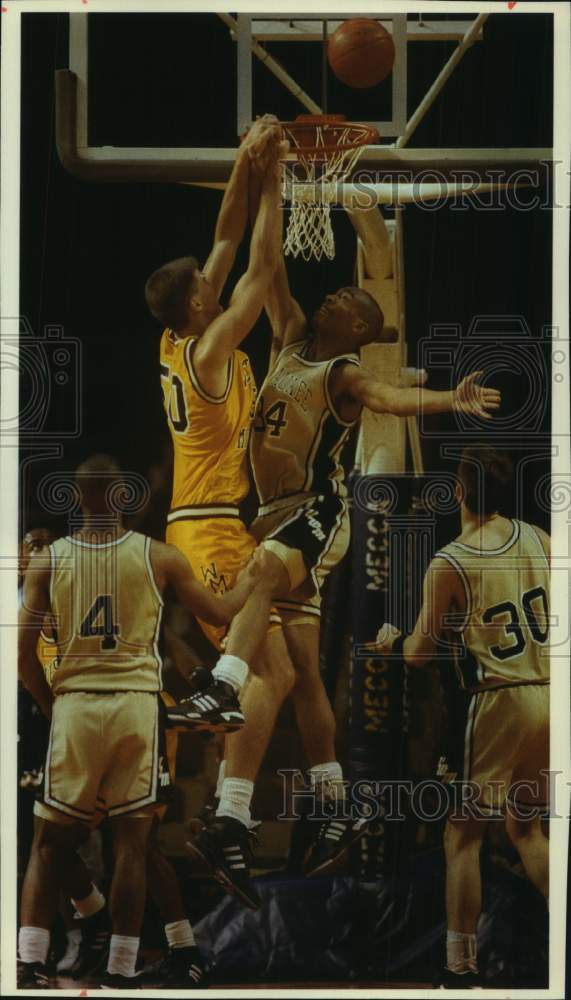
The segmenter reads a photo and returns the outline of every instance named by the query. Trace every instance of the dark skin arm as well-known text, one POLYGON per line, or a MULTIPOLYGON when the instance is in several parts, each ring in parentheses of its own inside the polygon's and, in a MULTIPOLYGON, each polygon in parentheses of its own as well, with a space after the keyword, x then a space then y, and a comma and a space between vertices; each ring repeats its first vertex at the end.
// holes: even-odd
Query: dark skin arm
POLYGON ((377 413, 389 413, 401 416, 457 411, 475 415, 485 419, 491 419, 490 410, 499 409, 501 398, 499 391, 477 385, 476 381, 484 372, 473 372, 462 380, 453 391, 435 391, 418 388, 398 388, 382 382, 373 373, 362 367, 344 364, 333 369, 330 379, 330 391, 333 402, 341 418, 349 422, 357 419, 363 406, 377 413))
MULTIPOLYGON (((267 291, 264 305, 272 328, 272 343, 269 367, 271 369, 280 351, 287 346, 305 338, 307 331, 307 321, 304 313, 299 304, 291 295, 285 262, 281 248, 283 237, 283 211, 279 223, 279 243, 280 247, 278 263, 267 291)), ((254 225, 258 214, 260 202, 262 175, 261 163, 253 161, 250 171, 249 190, 249 203, 250 223, 254 225)))
POLYGON ((24 582, 23 600, 18 619, 18 670, 20 679, 47 718, 51 718, 53 694, 46 680, 43 668, 37 655, 37 645, 45 615, 50 612, 50 601, 49 590, 51 569, 49 555, 45 549, 32 554, 24 582))

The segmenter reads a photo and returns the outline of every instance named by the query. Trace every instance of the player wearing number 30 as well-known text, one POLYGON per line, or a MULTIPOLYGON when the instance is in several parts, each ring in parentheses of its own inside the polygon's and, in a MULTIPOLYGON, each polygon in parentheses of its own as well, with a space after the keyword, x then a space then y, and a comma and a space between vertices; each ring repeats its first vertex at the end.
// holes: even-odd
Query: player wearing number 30
POLYGON ((454 803, 448 818, 445 839, 447 870, 446 898, 448 922, 446 982, 459 988, 477 983, 476 929, 481 897, 479 854, 488 819, 506 814, 506 829, 521 858, 528 877, 546 898, 548 891, 548 842, 543 834, 539 815, 548 802, 549 733, 549 537, 539 528, 500 515, 511 477, 511 462, 493 449, 471 447, 463 452, 456 489, 462 512, 462 531, 456 540, 437 552, 425 577, 423 605, 413 633, 405 638, 391 625, 384 624, 375 643, 378 652, 401 652, 406 664, 420 667, 437 655, 437 643, 446 643, 452 651, 460 685, 450 723, 449 739, 439 762, 438 774, 445 782, 463 780, 471 803, 462 810, 454 803))

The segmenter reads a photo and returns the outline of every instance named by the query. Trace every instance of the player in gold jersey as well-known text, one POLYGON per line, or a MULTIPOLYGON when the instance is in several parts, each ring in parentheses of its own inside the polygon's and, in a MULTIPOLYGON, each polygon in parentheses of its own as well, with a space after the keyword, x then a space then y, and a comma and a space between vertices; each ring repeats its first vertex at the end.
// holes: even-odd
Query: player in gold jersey
POLYGON ((548 804, 549 733, 549 537, 539 528, 500 515, 511 481, 511 462, 490 447, 465 448, 459 468, 456 495, 461 506, 462 530, 457 539, 436 553, 424 580, 423 604, 413 633, 405 638, 391 625, 382 626, 375 649, 384 654, 401 654, 406 664, 419 667, 436 657, 439 644, 452 653, 462 691, 452 719, 456 737, 439 762, 438 774, 446 781, 464 782, 462 803, 451 805, 445 835, 447 871, 446 896, 448 922, 446 983, 459 989, 478 983, 476 928, 481 906, 480 850, 490 817, 505 815, 507 833, 518 851, 529 878, 546 899, 548 894, 548 841, 542 832, 540 815, 548 804))
POLYGON ((109 508, 110 487, 121 479, 117 465, 106 456, 95 456, 77 470, 84 520, 81 531, 60 540, 30 559, 19 620, 19 675, 45 714, 52 719, 42 800, 34 806, 38 821, 37 844, 42 876, 52 880, 46 891, 33 856, 23 885, 19 942, 22 984, 36 985, 46 978, 45 966, 51 926, 60 886, 70 897, 81 874, 73 863, 76 849, 102 801, 109 816, 114 839, 115 865, 110 901, 113 931, 107 973, 108 986, 125 986, 133 976, 144 904, 147 844, 157 798, 169 783, 158 695, 161 689, 161 655, 159 642, 164 590, 171 586, 181 604, 214 624, 227 623, 243 603, 256 580, 256 560, 252 561, 232 590, 218 599, 196 580, 186 559, 177 549, 124 529, 120 516, 109 508), (59 663, 50 688, 37 655, 37 637, 47 614, 55 633, 59 663))
MULTIPOLYGON (((295 668, 295 685, 292 692, 298 724, 309 764, 310 779, 320 797, 344 798, 343 774, 335 753, 335 720, 319 671, 320 588, 326 576, 345 554, 349 543, 349 521, 340 451, 350 429, 358 422, 363 405, 376 412, 389 412, 400 416, 461 410, 488 419, 501 401, 497 390, 476 385, 481 372, 470 373, 453 391, 437 392, 419 388, 398 388, 385 384, 361 366, 358 354, 360 347, 385 340, 384 317, 376 301, 364 290, 347 286, 328 296, 313 318, 311 331, 302 309, 290 293, 285 265, 282 257, 266 303, 274 336, 275 360, 259 393, 250 455, 260 506, 259 515, 250 528, 268 555, 263 578, 230 629, 225 652, 250 663, 266 629, 270 607, 274 604, 282 618, 287 646, 295 668)), ((333 819, 322 827, 304 867, 308 875, 328 869, 361 831, 362 823, 333 819)), ((269 738, 264 729, 252 750, 244 731, 232 735, 227 742, 227 768, 234 776, 246 775, 253 781, 269 738)), ((214 829, 212 837, 207 830, 198 845, 205 856, 219 854, 223 831, 214 829)), ((204 698, 198 695, 190 699, 197 715, 204 714, 204 698)))

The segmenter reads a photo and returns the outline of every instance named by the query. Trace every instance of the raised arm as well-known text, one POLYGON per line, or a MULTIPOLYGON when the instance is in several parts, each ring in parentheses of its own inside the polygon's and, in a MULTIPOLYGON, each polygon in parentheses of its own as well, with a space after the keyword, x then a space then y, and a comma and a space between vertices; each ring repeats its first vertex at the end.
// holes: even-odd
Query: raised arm
POLYGON ((18 618, 18 669, 20 680, 29 691, 43 713, 49 718, 52 710, 53 694, 46 680, 43 668, 37 655, 37 646, 44 618, 50 607, 49 593, 50 575, 50 559, 47 549, 41 549, 32 554, 24 582, 23 599, 18 618))
POLYGON ((501 402, 500 391, 476 385, 476 381, 484 372, 474 372, 464 378, 455 389, 447 391, 431 391, 419 387, 407 388, 393 387, 379 380, 373 373, 362 367, 347 364, 332 370, 330 390, 334 404, 343 419, 352 420, 357 418, 360 407, 364 406, 376 413, 389 413, 399 416, 407 416, 422 413, 426 414, 455 411, 474 415, 486 419, 492 419, 489 411, 498 409, 501 402))
MULTIPOLYGON (((279 260, 266 296, 265 306, 272 330, 272 342, 269 367, 271 369, 280 351, 289 344, 304 339, 307 331, 307 321, 304 313, 299 304, 291 295, 285 262, 281 249, 283 222, 283 212, 280 224, 280 245, 279 260)), ((255 160, 250 171, 249 184, 249 211, 251 223, 254 227, 258 214, 261 194, 262 174, 255 160)))
POLYGON ((223 595, 217 597, 197 580, 187 559, 176 547, 153 541, 151 545, 151 561, 156 581, 161 592, 171 586, 179 603, 197 617, 212 625, 227 625, 242 607, 259 580, 262 566, 260 560, 252 560, 239 575, 234 588, 223 595))
POLYGON ((204 274, 218 299, 234 263, 237 250, 243 238, 248 217, 248 189, 251 158, 263 151, 265 145, 272 137, 274 128, 264 119, 260 119, 250 129, 238 150, 230 178, 226 187, 217 220, 212 249, 203 269, 204 274))
POLYGON ((276 154, 274 153, 264 177, 259 213, 252 236, 248 269, 235 288, 228 309, 215 318, 198 341, 194 354, 194 364, 201 382, 207 391, 218 395, 218 376, 225 371, 227 363, 234 350, 250 331, 260 314, 271 278, 278 261, 280 213, 279 198, 279 176, 276 154))

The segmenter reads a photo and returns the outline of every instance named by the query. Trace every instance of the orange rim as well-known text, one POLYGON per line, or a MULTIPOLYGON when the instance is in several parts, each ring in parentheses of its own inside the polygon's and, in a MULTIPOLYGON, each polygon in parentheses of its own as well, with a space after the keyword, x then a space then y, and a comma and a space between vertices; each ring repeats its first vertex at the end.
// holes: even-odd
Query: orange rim
POLYGON ((358 147, 375 143, 379 141, 379 132, 375 127, 367 124, 348 120, 342 115, 300 115, 293 121, 285 121, 279 122, 287 137, 291 136, 296 144, 291 146, 290 153, 297 158, 310 156, 321 157, 337 152, 349 151, 358 147), (319 126, 339 133, 339 137, 343 141, 324 142, 318 145, 316 141, 317 130, 319 126), (344 133, 347 129, 351 130, 349 139, 344 133))

